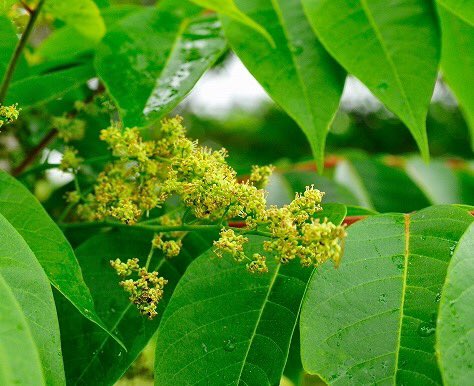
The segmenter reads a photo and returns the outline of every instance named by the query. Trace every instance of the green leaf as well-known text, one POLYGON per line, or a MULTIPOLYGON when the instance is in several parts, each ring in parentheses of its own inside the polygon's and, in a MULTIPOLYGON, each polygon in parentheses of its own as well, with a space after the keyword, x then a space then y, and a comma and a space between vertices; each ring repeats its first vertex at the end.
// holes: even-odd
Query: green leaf
MULTIPOLYGON (((11 21, 5 16, 1 14, 1 0, 0 1, 0 83, 2 80, 18 41, 18 38, 13 25, 11 21)), ((19 79, 24 76, 28 71, 26 62, 23 56, 20 56, 13 79, 19 79)))
POLYGON ((407 125, 416 141, 424 158, 428 160, 429 154, 425 120, 437 75, 440 47, 436 17, 431 1, 421 0, 395 0, 390 2, 363 0, 303 0, 302 2, 312 26, 323 44, 335 59, 350 73, 358 78, 392 111, 407 125))
POLYGON ((11 309, 3 310, 0 314, 0 380, 5 380, 1 384, 9 385, 14 384, 35 385, 39 384, 48 385, 64 385, 65 383, 58 322, 52 292, 47 278, 35 256, 23 238, 4 216, 0 214, 0 287, 3 287, 1 309, 10 304, 11 309), (21 337, 25 340, 9 346, 21 337))
POLYGON ((191 9, 176 7, 171 10, 167 8, 147 9, 129 16, 118 22, 111 28, 98 48, 95 63, 98 74, 116 103, 126 126, 142 126, 153 119, 157 119, 177 105, 186 95, 202 75, 218 58, 225 48, 225 41, 220 35, 218 26, 213 18, 192 18, 200 8, 194 5, 191 9))
POLYGON ((95 75, 91 64, 79 64, 67 69, 29 76, 20 80, 13 82, 9 88, 5 104, 18 103, 20 108, 24 109, 32 107, 40 104, 59 99, 67 93, 84 85, 91 78, 95 75))
POLYGON ((234 0, 190 0, 194 3, 203 7, 208 8, 217 12, 221 14, 229 17, 251 28, 265 38, 272 47, 275 48, 275 44, 271 36, 263 26, 256 22, 239 9, 234 0))
POLYGON ((355 158, 341 162, 337 167, 335 174, 335 180, 340 184, 348 188, 357 198, 361 206, 381 212, 409 212, 429 206, 430 202, 424 194, 401 168, 390 167, 377 160, 360 158, 355 158))
POLYGON ((301 315, 301 337, 302 359, 306 371, 320 375, 327 383, 340 385, 367 384, 441 385, 441 377, 437 366, 435 352, 435 331, 438 305, 449 262, 457 242, 474 219, 468 212, 454 206, 436 206, 409 215, 393 214, 371 216, 349 227, 344 257, 339 270, 334 270, 324 267, 313 275, 304 300, 301 315))
MULTIPOLYGON (((250 275, 243 266, 228 258, 216 259, 213 251, 209 250, 192 263, 179 283, 165 312, 158 331, 155 367, 155 385, 211 384, 230 384, 273 385, 278 384, 285 364, 291 339, 298 315, 301 301, 313 269, 302 269, 299 264, 279 265, 272 257, 268 257, 269 273, 261 275, 250 275)), ((244 251, 249 255, 263 252, 261 245, 265 238, 251 235, 244 251)))
POLYGON ((438 5, 442 6, 445 9, 458 18, 464 21, 468 25, 474 28, 474 7, 471 1, 465 0, 436 0, 438 5))
POLYGON ((458 99, 471 131, 471 146, 474 150, 474 91, 471 86, 474 82, 474 55, 471 50, 474 45, 474 3, 471 1, 449 0, 437 0, 438 10, 441 23, 442 35, 442 49, 441 66, 444 77, 458 99))
POLYGON ((226 45, 221 32, 220 24, 215 17, 200 17, 190 21, 181 35, 169 57, 168 61, 161 74, 156 81, 156 85, 153 89, 146 103, 143 113, 147 119, 159 118, 165 115, 183 99, 207 70, 225 51, 226 45))
POLYGON ((472 365, 474 361, 473 327, 474 323, 474 312, 472 306, 474 302, 474 224, 471 225, 459 242, 449 265, 446 279, 441 297, 436 336, 436 344, 439 365, 443 379, 445 385, 462 386, 471 384, 474 377, 474 369, 472 365))
POLYGON ((108 330, 95 312, 94 305, 90 292, 83 279, 81 270, 73 251, 62 233, 37 200, 24 186, 6 173, 0 171, 0 212, 13 226, 26 242, 43 268, 52 285, 86 317, 106 331, 108 330))
POLYGON ((43 11, 48 13, 75 29, 81 34, 93 40, 98 41, 105 35, 105 25, 100 13, 99 9, 93 0, 76 0, 71 2, 67 2, 60 0, 48 0, 45 4, 43 11))
MULTIPOLYGON (((429 165, 418 158, 409 158, 406 163, 406 170, 408 175, 423 192, 432 204, 461 204, 465 203, 468 204, 473 202, 471 197, 466 197, 463 185, 463 178, 455 168, 449 167, 444 161, 438 160, 431 160, 429 165)), ((466 188, 466 193, 469 191, 466 188)))
POLYGON ((155 269, 169 281, 165 288, 165 296, 158 308, 158 316, 151 321, 139 314, 136 308, 128 299, 127 293, 119 285, 120 279, 110 266, 109 260, 119 258, 125 260, 137 257, 144 264, 149 251, 153 234, 130 230, 125 232, 101 234, 91 238, 76 249, 76 254, 80 260, 86 282, 90 287, 99 316, 121 338, 128 350, 126 353, 108 335, 86 320, 65 301, 59 302, 58 309, 67 379, 70 385, 112 385, 119 379, 141 352, 158 328, 163 312, 179 279, 189 262, 212 244, 208 237, 204 238, 197 234, 188 235, 184 240, 181 254, 172 260, 165 259, 161 256, 155 256, 150 266, 155 269))
POLYGON ((8 12, 12 5, 16 3, 16 0, 0 0, 0 15, 5 14, 8 12))
POLYGON ((294 197, 294 193, 299 192, 304 192, 306 186, 314 185, 318 190, 325 192, 324 202, 335 202, 347 204, 363 204, 350 189, 334 180, 320 175, 315 172, 303 171, 296 171, 284 173, 285 178, 291 186, 293 190, 292 200, 294 197))
POLYGON ((230 45, 252 74, 269 94, 300 126, 309 140, 319 171, 323 170, 323 162, 325 141, 329 126, 337 110, 343 87, 345 74, 327 53, 313 33, 304 14, 299 0, 256 0, 251 2, 238 0, 237 4, 242 11, 267 28, 275 43, 276 49, 255 32, 228 18, 223 18, 223 26, 230 45))
POLYGON ((8 285, 0 274, 0 290, 2 294, 2 302, 0 302, 0 352, 2 352, 0 366, 0 383, 4 385, 18 384, 25 385, 46 385, 42 371, 40 358, 24 312, 8 285), (22 348, 21 352, 17 350, 18 346, 22 348))

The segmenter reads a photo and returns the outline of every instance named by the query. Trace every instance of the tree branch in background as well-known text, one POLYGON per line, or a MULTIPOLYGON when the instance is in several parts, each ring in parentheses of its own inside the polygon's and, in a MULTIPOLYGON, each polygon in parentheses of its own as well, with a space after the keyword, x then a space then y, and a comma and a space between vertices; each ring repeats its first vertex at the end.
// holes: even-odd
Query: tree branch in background
POLYGON ((38 144, 29 152, 24 160, 17 167, 13 169, 12 176, 16 176, 22 173, 37 157, 56 136, 58 133, 57 129, 53 129, 48 132, 38 144))
POLYGON ((17 44, 8 65, 0 86, 0 105, 4 102, 9 86, 15 72, 16 66, 26 44, 33 29, 33 27, 38 17, 45 0, 40 0, 36 8, 33 10, 28 11, 31 15, 26 27, 17 44))

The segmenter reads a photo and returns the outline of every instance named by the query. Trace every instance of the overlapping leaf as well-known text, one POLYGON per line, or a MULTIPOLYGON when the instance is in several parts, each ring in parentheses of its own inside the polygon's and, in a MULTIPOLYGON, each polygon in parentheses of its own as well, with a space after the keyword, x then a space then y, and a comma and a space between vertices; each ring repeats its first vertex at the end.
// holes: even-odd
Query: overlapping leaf
POLYGON ((0 288, 2 288, 2 296, 0 318, 0 380, 5 385, 19 384, 26 385, 65 385, 58 321, 52 293, 48 280, 35 256, 24 239, 4 216, 0 213, 0 288))
POLYGON ((193 19, 201 9, 196 6, 170 6, 165 2, 162 7, 147 9, 129 16, 117 23, 108 32, 98 49, 95 64, 99 76, 105 84, 112 97, 117 104, 126 126, 143 125, 150 120, 158 118, 175 106, 190 90, 203 73, 218 59, 225 47, 225 42, 220 35, 216 21, 211 18, 193 19))
POLYGON ((311 24, 324 46, 348 72, 356 76, 392 111, 407 125, 415 139, 424 158, 429 155, 425 121, 437 75, 440 47, 435 13, 431 2, 423 0, 391 0, 388 11, 386 2, 369 0, 303 0, 302 2, 311 24))
POLYGON ((85 85, 86 81, 94 77, 94 70, 89 63, 75 65, 70 68, 50 72, 43 74, 37 74, 25 77, 12 83, 9 88, 6 99, 7 104, 17 103, 23 109, 35 106, 40 104, 59 99, 69 92, 85 85))
MULTIPOLYGON (((192 263, 179 283, 167 308, 158 331, 155 361, 155 379, 157 385, 196 384, 227 384, 270 385, 278 384, 286 362, 292 336, 299 313, 300 305, 313 269, 303 268, 296 262, 286 265, 277 264, 272 257, 268 256, 269 273, 261 275, 252 275, 229 258, 216 259, 213 251, 209 250, 192 263)), ((339 224, 346 212, 344 205, 329 206, 320 214, 329 218, 339 224)), ((245 254, 264 253, 262 243, 266 238, 259 236, 249 236, 249 242, 246 246, 245 254)))
POLYGON ((474 355, 474 335, 473 331, 474 321, 474 311, 472 307, 474 299, 474 225, 472 223, 459 242, 449 265, 446 280, 441 298, 436 335, 436 345, 438 356, 438 360, 444 384, 448 386, 457 386, 470 385, 474 377, 473 359, 474 355))
POLYGON ((308 287, 301 314, 301 341, 303 365, 308 372, 318 374, 327 382, 338 385, 353 384, 393 383, 408 385, 441 385, 441 376, 437 366, 435 352, 435 334, 438 306, 449 262, 458 241, 474 219, 466 210, 452 206, 436 206, 409 215, 393 214, 373 216, 349 227, 343 263, 338 270, 331 270, 326 267, 314 274, 308 287))
POLYGON ((458 99, 469 125, 471 132, 471 145, 474 150, 474 90, 471 86, 474 82, 474 56, 472 53, 472 47, 474 47, 474 4, 472 1, 452 0, 437 0, 439 17, 440 17, 442 33, 442 56, 441 63, 443 75, 458 99))
POLYGON ((307 136, 319 168, 322 171, 325 141, 329 126, 338 107, 344 81, 345 74, 337 64, 327 53, 314 34, 304 14, 299 0, 284 1, 259 0, 250 2, 238 0, 236 4, 245 13, 264 26, 271 35, 276 46, 274 47, 256 32, 231 19, 223 18, 223 25, 227 39, 235 52, 268 93, 298 124, 307 136))
POLYGON ((85 279, 91 290, 98 314, 122 340, 127 348, 127 352, 118 346, 108 335, 86 320, 68 304, 63 301, 59 303, 58 308, 67 378, 70 385, 112 384, 117 381, 144 348, 157 329, 164 309, 182 273, 191 260, 209 247, 210 241, 207 236, 204 238, 198 234, 186 236, 181 254, 172 260, 165 259, 161 256, 154 257, 151 264, 151 269, 156 270, 168 280, 165 290, 165 297, 160 303, 157 317, 151 321, 139 314, 136 308, 128 299, 127 293, 117 284, 121 280, 110 266, 109 260, 119 258, 123 261, 137 257, 143 265, 150 250, 152 234, 130 230, 126 232, 101 234, 91 238, 75 250, 83 270, 85 279))
POLYGON ((83 279, 81 269, 71 248, 65 237, 34 196, 20 183, 4 172, 0 172, 0 214, 6 218, 23 238, 44 270, 53 286, 65 297, 87 318, 105 330, 107 330, 103 323, 94 311, 94 304, 88 288, 83 279))

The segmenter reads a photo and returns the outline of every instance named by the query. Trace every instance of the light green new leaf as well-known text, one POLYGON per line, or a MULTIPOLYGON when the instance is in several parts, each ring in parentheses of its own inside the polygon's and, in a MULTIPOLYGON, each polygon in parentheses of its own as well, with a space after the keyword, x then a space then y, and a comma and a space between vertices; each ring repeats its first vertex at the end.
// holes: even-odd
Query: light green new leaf
POLYGON ((43 11, 52 15, 66 24, 74 28, 83 35, 93 40, 98 41, 104 36, 106 30, 104 22, 100 13, 99 9, 93 0, 76 0, 72 1, 54 0, 46 0, 43 11))
POLYGON ((436 17, 431 1, 421 0, 396 0, 388 2, 376 0, 301 0, 306 12, 315 31, 323 44, 336 60, 350 73, 359 79, 392 111, 405 123, 413 135, 424 158, 428 160, 429 154, 425 120, 437 75, 440 47, 436 17))
POLYGON ((215 11, 223 15, 225 15, 253 29, 260 34, 275 48, 275 45, 271 35, 267 31, 263 26, 256 22, 239 9, 234 0, 189 0, 194 3, 201 6, 215 11))
POLYGON ((39 263, 23 238, 4 216, 0 214, 0 287, 3 287, 0 311, 0 384, 5 385, 19 384, 24 385, 64 385, 65 381, 61 350, 59 327, 52 292, 48 280, 39 263), (2 310, 8 305, 12 308, 2 310), (18 342, 21 337, 25 341, 18 342))
POLYGON ((5 104, 18 103, 19 107, 23 109, 29 108, 37 105, 61 98, 65 94, 86 84, 87 81, 95 75, 93 68, 90 64, 82 64, 62 70, 55 71, 42 74, 38 74, 23 78, 12 83, 8 91, 5 104))
POLYGON ((440 17, 442 33, 442 49, 441 66, 444 77, 458 99, 471 131, 471 145, 474 150, 474 89, 472 85, 474 81, 474 2, 467 0, 437 0, 439 17, 440 17))
POLYGON ((237 4, 241 10, 265 27, 271 35, 277 47, 273 47, 254 31, 228 18, 223 18, 224 31, 232 48, 252 74, 269 94, 300 126, 309 140, 319 171, 323 169, 323 164, 325 141, 329 127, 337 110, 343 87, 345 75, 343 71, 324 49, 314 34, 305 16, 299 0, 237 0, 237 4))
POLYGON ((8 12, 12 5, 16 3, 16 0, 0 0, 0 15, 5 14, 8 12))
POLYGON ((441 6, 458 18, 464 21, 464 22, 474 28, 474 7, 472 1, 468 0, 436 0, 437 4, 441 6))
POLYGON ((0 171, 0 214, 4 216, 24 239, 40 263, 53 286, 73 304, 83 315, 106 331, 108 330, 95 312, 92 297, 83 279, 81 270, 73 251, 65 237, 34 196, 20 183, 6 173, 0 171))
POLYGON ((185 8, 175 7, 151 8, 131 15, 118 22, 111 28, 98 48, 95 63, 98 74, 117 105, 126 126, 142 126, 159 118, 178 104, 186 95, 202 75, 220 56, 225 48, 225 41, 220 34, 214 18, 192 18, 200 11, 199 7, 193 5, 185 8))
POLYGON ((41 367, 41 361, 24 313, 20 305, 15 298, 10 288, 0 274, 0 290, 2 294, 2 300, 0 303, 0 384, 5 385, 21 384, 22 385, 45 385, 45 382, 41 367), (21 352, 15 349, 22 346, 21 352))
MULTIPOLYGON (((160 386, 167 385, 214 385, 221 384, 274 385, 278 384, 287 358, 290 342, 297 319, 302 298, 313 269, 302 269, 298 263, 280 266, 272 256, 268 256, 269 273, 259 275, 249 274, 243 265, 239 265, 230 258, 216 259, 213 251, 209 250, 192 263, 179 283, 165 312, 158 331, 155 361, 155 384, 160 386)), ((251 235, 245 249, 246 254, 263 253, 262 243, 266 238, 251 235)))
POLYGON ((332 270, 324 267, 313 275, 303 303, 301 315, 301 338, 302 360, 306 371, 319 375, 332 385, 375 384, 422 385, 442 385, 441 376, 437 365, 435 351, 435 334, 438 306, 449 262, 457 243, 474 218, 465 210, 452 206, 435 206, 409 215, 391 214, 372 216, 349 227, 343 260, 338 270, 332 270))
POLYGON ((158 328, 163 312, 179 279, 190 261, 211 246, 211 241, 198 234, 190 234, 183 241, 183 247, 180 255, 170 260, 156 254, 151 263, 151 268, 169 281, 164 290, 165 295, 158 308, 158 316, 151 321, 139 314, 138 310, 129 300, 127 294, 119 284, 121 279, 111 267, 109 260, 119 258, 123 261, 138 257, 143 265, 149 252, 153 234, 130 230, 126 232, 117 232, 98 235, 91 238, 77 248, 76 253, 81 264, 86 282, 89 286, 99 315, 121 338, 129 351, 125 352, 108 335, 86 320, 66 302, 62 301, 58 303, 58 313, 61 330, 63 352, 68 384, 75 385, 112 385, 122 376, 146 345, 158 328))
POLYGON ((438 356, 438 361, 444 383, 448 386, 470 386, 474 377, 474 369, 473 365, 474 359, 474 312, 473 308, 474 300, 474 223, 469 228, 459 242, 449 265, 446 280, 441 298, 436 336, 436 344, 438 356))

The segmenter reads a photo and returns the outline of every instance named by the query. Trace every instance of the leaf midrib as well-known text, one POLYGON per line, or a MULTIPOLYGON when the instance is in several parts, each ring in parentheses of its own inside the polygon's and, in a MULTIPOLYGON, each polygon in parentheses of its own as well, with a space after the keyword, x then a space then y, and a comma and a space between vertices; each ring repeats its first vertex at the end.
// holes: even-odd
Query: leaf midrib
POLYGON ((285 37, 285 44, 287 48, 290 55, 291 60, 296 70, 296 74, 300 84, 303 94, 305 102, 305 105, 311 117, 311 120, 314 124, 315 118, 313 110, 310 106, 309 99, 309 95, 306 83, 302 79, 301 69, 298 62, 292 52, 291 48, 289 44, 290 40, 289 34, 286 26, 282 12, 277 0, 271 0, 273 8, 282 28, 283 33, 285 37))
POLYGON ((416 128, 417 124, 411 105, 407 97, 406 92, 404 88, 399 75, 392 58, 385 44, 381 33, 377 26, 377 25, 369 7, 366 0, 360 0, 360 4, 369 22, 372 27, 377 38, 390 66, 395 77, 395 79, 401 92, 403 98, 408 109, 409 114, 412 120, 413 128, 416 128))
POLYGON ((262 317, 263 316, 263 312, 267 304, 274 285, 280 269, 281 265, 279 263, 269 284, 268 290, 264 299, 262 303, 262 307, 261 308, 255 324, 255 327, 250 338, 247 350, 244 357, 242 361, 242 365, 238 376, 236 380, 238 385, 241 380, 244 368, 245 368, 246 362, 252 346, 254 338, 257 334, 256 333, 262 317))
POLYGON ((410 243, 410 224, 411 220, 409 214, 404 214, 404 234, 405 238, 404 257, 404 263, 402 283, 402 291, 400 309, 400 313, 398 333, 398 341, 396 346, 395 359, 394 379, 394 383, 396 384, 399 362, 399 356, 401 344, 401 340, 403 323, 404 314, 405 296, 407 284, 408 268, 408 262, 410 243))

